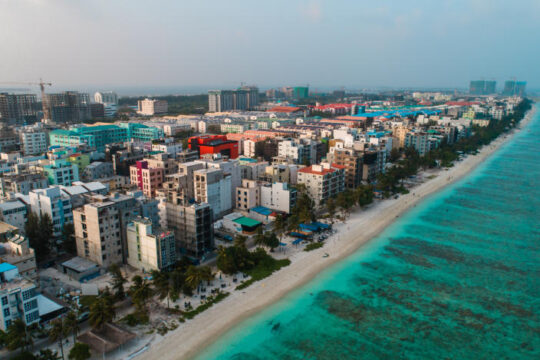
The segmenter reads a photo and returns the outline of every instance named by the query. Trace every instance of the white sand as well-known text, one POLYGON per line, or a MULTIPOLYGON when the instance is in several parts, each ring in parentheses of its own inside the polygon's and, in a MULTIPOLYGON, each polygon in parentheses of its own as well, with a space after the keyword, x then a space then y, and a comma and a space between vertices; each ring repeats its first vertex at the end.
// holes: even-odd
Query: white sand
MULTIPOLYGON (((291 256, 292 263, 266 279, 255 283, 243 291, 234 291, 227 298, 163 337, 157 337, 148 350, 139 355, 136 359, 157 359, 161 360, 178 359, 187 359, 195 355, 241 321, 280 299, 289 292, 308 282, 324 269, 354 252, 360 247, 381 232, 412 206, 432 194, 468 174, 504 143, 512 138, 512 134, 504 135, 485 147, 475 156, 470 155, 447 170, 438 171, 437 176, 410 190, 409 194, 401 196, 397 199, 381 201, 367 209, 354 212, 346 222, 334 226, 339 232, 328 240, 323 248, 308 252, 299 252, 291 256), (330 256, 325 258, 321 256, 326 253, 330 256)), ((520 127, 524 126, 533 116, 534 107, 522 121, 520 127)))

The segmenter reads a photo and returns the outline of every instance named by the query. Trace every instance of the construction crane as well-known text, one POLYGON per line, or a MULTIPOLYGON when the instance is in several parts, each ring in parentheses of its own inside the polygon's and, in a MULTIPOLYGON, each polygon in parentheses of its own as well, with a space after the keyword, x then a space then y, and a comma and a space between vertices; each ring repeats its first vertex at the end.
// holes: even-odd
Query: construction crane
POLYGON ((45 100, 45 86, 52 86, 52 83, 48 82, 44 82, 41 78, 39 82, 8 82, 0 81, 0 84, 13 85, 39 85, 41 93, 42 105, 43 107, 44 119, 49 120, 50 120, 50 110, 48 104, 45 100))

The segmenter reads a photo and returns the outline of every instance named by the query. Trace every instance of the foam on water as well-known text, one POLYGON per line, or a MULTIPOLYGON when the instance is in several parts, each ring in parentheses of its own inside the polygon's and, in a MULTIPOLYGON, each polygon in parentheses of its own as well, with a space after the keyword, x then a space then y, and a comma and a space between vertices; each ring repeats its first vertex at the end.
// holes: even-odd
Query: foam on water
POLYGON ((320 274, 316 279, 266 310, 237 326, 200 355, 197 359, 397 359, 540 359, 540 140, 540 113, 536 113, 535 119, 509 143, 466 178, 425 201, 352 256, 320 274))

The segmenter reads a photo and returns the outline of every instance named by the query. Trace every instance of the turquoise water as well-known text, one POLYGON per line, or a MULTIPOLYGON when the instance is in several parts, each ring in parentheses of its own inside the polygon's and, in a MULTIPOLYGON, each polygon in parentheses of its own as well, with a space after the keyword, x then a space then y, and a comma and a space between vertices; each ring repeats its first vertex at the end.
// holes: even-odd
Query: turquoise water
POLYGON ((509 143, 466 178, 425 201, 352 256, 324 272, 307 285, 289 295, 276 304, 233 329, 200 355, 197 359, 341 359, 540 359, 540 130, 540 117, 538 112, 535 119, 509 143))

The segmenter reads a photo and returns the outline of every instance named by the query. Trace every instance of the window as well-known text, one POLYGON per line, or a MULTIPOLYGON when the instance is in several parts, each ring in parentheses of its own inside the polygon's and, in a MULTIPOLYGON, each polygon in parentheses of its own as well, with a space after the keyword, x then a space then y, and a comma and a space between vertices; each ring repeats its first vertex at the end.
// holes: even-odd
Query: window
POLYGON ((10 310, 11 309, 7 308, 3 310, 4 313, 4 317, 6 317, 10 316, 10 310))
POLYGON ((6 296, 2 297, 1 301, 2 305, 7 305, 8 303, 8 298, 9 297, 6 296))

